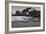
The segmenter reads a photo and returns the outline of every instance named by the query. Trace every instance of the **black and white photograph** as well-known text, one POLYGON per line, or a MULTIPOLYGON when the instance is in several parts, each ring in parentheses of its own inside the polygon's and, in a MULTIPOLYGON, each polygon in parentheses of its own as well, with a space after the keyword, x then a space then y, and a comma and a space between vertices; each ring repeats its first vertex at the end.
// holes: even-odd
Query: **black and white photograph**
POLYGON ((9 31, 14 31, 27 30, 34 30, 43 29, 43 5, 31 4, 23 4, 15 3, 17 4, 12 3, 14 4, 9 4, 9 31))
POLYGON ((11 11, 11 16, 12 24, 12 28, 23 27, 39 27, 40 25, 40 14, 41 10, 40 12, 40 7, 34 7, 22 6, 12 6, 11 11))

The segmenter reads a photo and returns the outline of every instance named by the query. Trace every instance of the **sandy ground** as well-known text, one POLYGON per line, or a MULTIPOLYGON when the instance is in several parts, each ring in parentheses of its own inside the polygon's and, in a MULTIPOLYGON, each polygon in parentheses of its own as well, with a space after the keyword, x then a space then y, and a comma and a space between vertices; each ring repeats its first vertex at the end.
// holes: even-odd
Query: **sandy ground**
POLYGON ((31 17, 29 17, 31 20, 28 19, 28 17, 20 16, 20 17, 19 16, 16 16, 16 17, 12 17, 12 26, 14 29, 15 27, 37 27, 40 26, 40 20, 34 20, 34 19, 31 19, 31 17), (26 18, 26 19, 25 18, 26 18), (25 19, 25 20, 24 20, 25 19))
POLYGON ((40 26, 40 22, 39 21, 37 22, 29 21, 21 22, 17 21, 19 22, 15 21, 12 21, 12 25, 13 29, 15 27, 36 27, 40 26))

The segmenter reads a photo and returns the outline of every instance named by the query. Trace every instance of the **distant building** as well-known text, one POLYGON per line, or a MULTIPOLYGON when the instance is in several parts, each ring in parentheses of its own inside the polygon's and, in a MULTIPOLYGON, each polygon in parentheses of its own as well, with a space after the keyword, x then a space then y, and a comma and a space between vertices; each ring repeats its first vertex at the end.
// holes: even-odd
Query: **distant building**
POLYGON ((25 16, 36 17, 40 17, 40 11, 38 11, 33 8, 25 8, 27 9, 23 9, 20 13, 20 10, 15 12, 17 13, 13 15, 11 16, 25 16))

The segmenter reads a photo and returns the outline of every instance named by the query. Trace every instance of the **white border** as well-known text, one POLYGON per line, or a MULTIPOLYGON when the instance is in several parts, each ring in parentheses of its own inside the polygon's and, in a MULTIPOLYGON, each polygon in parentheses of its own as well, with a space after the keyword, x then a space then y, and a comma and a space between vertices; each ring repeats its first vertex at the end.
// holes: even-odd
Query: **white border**
POLYGON ((32 30, 43 29, 43 6, 42 5, 38 5, 30 4, 22 4, 14 3, 16 4, 11 3, 13 4, 9 3, 9 31, 15 31, 26 30, 32 30), (41 7, 41 26, 39 27, 30 27, 18 28, 12 28, 11 25, 11 7, 14 6, 25 6, 36 7, 41 7))

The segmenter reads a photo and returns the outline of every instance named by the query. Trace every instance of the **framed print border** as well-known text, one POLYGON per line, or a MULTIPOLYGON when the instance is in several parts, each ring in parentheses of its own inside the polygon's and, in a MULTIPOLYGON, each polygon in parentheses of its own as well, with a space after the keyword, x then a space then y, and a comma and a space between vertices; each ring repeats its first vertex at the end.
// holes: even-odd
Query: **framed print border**
POLYGON ((33 2, 26 2, 14 1, 5 1, 5 33, 15 33, 26 32, 32 32, 43 31, 45 30, 45 3, 41 3, 33 2), (43 29, 33 30, 24 30, 18 31, 14 32, 16 31, 10 32, 9 29, 9 3, 15 3, 26 4, 31 4, 42 5, 43 7, 43 29))
POLYGON ((35 5, 29 4, 31 5, 27 4, 29 5, 26 4, 26 5, 15 3, 16 4, 11 3, 13 4, 9 3, 9 31, 15 31, 24 30, 22 29, 27 30, 32 30, 43 29, 43 18, 42 13, 43 15, 43 9, 42 11, 43 7, 42 5, 35 5), (40 18, 41 20, 41 24, 40 25, 42 26, 38 27, 30 27, 18 28, 12 28, 11 23, 12 25, 11 18, 11 10, 12 6, 25 6, 29 7, 27 6, 34 7, 41 7, 41 18, 40 18))

